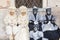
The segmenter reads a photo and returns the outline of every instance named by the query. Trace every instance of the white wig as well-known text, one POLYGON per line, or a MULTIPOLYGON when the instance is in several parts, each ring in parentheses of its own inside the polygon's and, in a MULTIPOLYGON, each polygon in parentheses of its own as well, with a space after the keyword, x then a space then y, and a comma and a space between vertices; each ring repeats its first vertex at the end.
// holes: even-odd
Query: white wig
POLYGON ((9 12, 15 12, 16 11, 16 7, 9 7, 8 10, 9 8, 9 12))
POLYGON ((22 6, 19 8, 20 12, 27 12, 27 7, 26 6, 22 6))

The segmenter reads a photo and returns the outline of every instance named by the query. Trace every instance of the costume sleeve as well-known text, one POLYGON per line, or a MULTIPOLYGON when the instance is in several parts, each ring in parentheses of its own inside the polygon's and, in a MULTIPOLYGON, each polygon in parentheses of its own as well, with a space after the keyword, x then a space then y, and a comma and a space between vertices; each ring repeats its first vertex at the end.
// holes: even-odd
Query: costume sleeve
POLYGON ((9 17, 7 15, 4 19, 4 22, 7 26, 9 24, 8 19, 9 21, 9 17))
POLYGON ((34 32, 30 31, 30 38, 33 38, 33 33, 34 32))

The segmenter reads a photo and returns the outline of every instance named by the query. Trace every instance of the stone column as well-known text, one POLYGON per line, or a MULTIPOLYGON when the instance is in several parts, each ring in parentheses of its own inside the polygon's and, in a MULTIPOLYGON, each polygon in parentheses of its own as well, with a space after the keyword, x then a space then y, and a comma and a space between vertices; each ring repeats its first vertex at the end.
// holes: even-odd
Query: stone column
POLYGON ((54 0, 48 0, 48 6, 51 7, 56 7, 56 2, 58 1, 54 0))
POLYGON ((44 0, 42 1, 43 7, 44 8, 46 8, 48 4, 48 1, 47 3, 48 0, 44 0))
POLYGON ((15 7, 15 0, 10 0, 10 7, 15 7))

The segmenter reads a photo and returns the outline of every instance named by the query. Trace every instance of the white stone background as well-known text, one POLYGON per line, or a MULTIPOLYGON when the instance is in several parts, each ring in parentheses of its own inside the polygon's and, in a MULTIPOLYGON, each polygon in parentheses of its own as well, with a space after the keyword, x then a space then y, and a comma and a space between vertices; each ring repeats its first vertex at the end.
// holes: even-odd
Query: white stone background
MULTIPOLYGON (((5 14, 9 13, 8 10, 9 9, 0 9, 0 36, 1 34, 0 38, 4 38, 2 37, 6 38, 5 37, 4 35, 6 35, 2 33, 5 33, 5 28, 4 21, 3 21, 5 16, 7 15, 5 14)), ((52 8, 52 13, 56 18, 56 23, 60 28, 60 8, 56 7, 54 8, 52 8)), ((39 11, 40 15, 45 15, 45 8, 40 8, 39 11)), ((30 10, 31 10, 31 9, 30 8, 30 10)))
MULTIPOLYGON (((43 5, 45 8, 39 9, 41 15, 44 15, 45 14, 45 9, 46 7, 51 7, 52 8, 52 14, 56 16, 56 23, 60 27, 60 0, 47 0, 45 1, 45 0, 43 0, 43 2, 44 4, 43 5), (56 7, 56 5, 58 6, 56 7), (45 2, 45 3, 44 2, 45 2)), ((0 9, 0 39, 4 39, 6 36, 5 36, 5 26, 4 26, 4 23, 3 20, 6 14, 10 12, 8 12, 8 9, 5 8, 3 9, 3 8, 0 9)), ((3 7, 6 7, 7 5, 5 0, 0 0, 0 7, 2 5, 3 7)), ((15 2, 11 1, 12 3, 11 3, 12 5, 15 6, 13 3, 15 2)))
POLYGON ((5 28, 4 21, 3 20, 5 16, 8 12, 8 10, 6 9, 0 9, 0 39, 4 39, 8 37, 6 36, 5 32, 5 28))

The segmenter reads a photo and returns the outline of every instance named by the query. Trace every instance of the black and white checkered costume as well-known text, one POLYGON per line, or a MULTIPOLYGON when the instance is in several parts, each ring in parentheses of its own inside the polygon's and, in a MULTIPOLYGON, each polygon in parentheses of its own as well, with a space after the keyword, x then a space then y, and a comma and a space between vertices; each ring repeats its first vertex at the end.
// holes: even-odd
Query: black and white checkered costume
POLYGON ((43 33, 45 38, 48 38, 50 40, 58 40, 59 39, 59 35, 57 29, 58 31, 58 26, 55 25, 55 26, 51 23, 46 23, 48 24, 43 24, 42 27, 43 33))
MULTIPOLYGON (((42 16, 42 19, 41 16, 38 15, 37 18, 38 18, 37 21, 39 23, 37 25, 33 23, 36 21, 33 17, 35 16, 31 15, 31 20, 30 21, 31 21, 31 25, 30 25, 31 27, 30 27, 30 40, 59 40, 59 36, 60 36, 59 34, 60 34, 60 30, 59 27, 55 23, 52 22, 54 21, 54 16, 53 15, 50 15, 50 16, 49 15, 45 15, 45 17, 42 16), (39 27, 38 30, 36 32, 33 31, 34 27, 36 26, 39 27), (47 21, 47 23, 44 22, 44 19, 45 19, 45 21, 47 21), (42 21, 43 21, 43 24, 42 21), (31 30, 32 27, 32 30, 31 30), (32 20, 33 19, 33 20, 32 20), (39 20, 38 19, 39 19, 39 20), (32 25, 32 26, 31 25, 32 25)), ((48 12, 46 11, 47 13, 51 13, 50 7, 48 11, 50 11, 50 12, 48 12)))
POLYGON ((46 11, 47 14, 45 16, 45 21, 48 21, 46 23, 42 25, 44 36, 44 37, 49 39, 50 40, 59 40, 59 31, 58 33, 59 29, 58 31, 59 27, 55 24, 55 18, 52 14, 51 16, 51 8, 47 8, 46 11))

